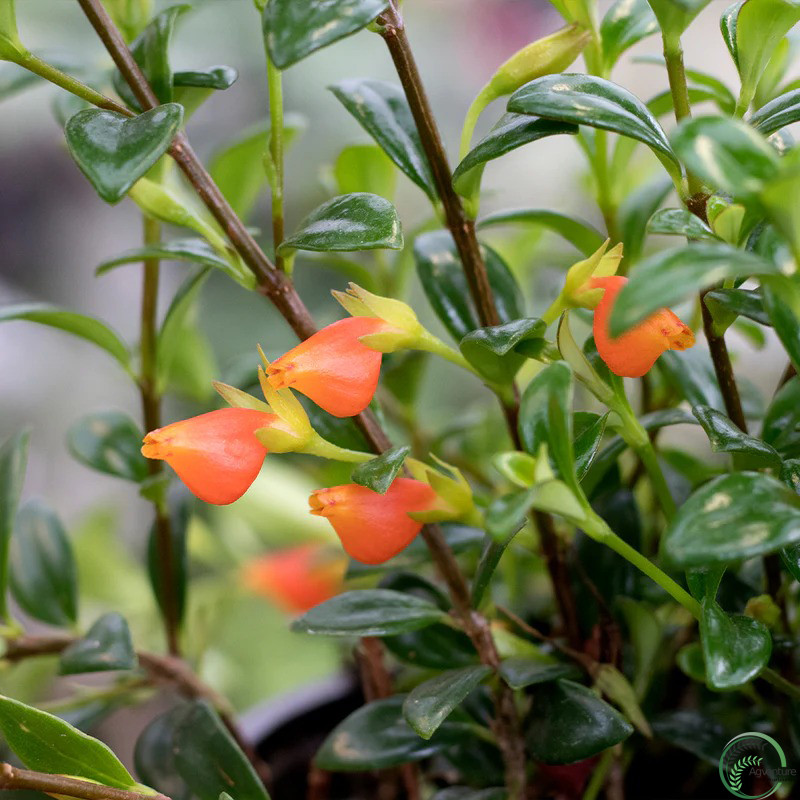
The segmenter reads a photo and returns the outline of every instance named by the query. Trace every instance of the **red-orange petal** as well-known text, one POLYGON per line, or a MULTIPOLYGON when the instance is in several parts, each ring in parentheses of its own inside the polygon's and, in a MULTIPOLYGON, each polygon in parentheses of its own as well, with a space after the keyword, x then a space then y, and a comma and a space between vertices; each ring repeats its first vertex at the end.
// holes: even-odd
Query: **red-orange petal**
POLYGON ((290 548, 265 555, 246 564, 243 571, 243 579, 246 586, 256 593, 275 603, 282 610, 292 613, 303 612, 331 598, 341 590, 347 561, 343 556, 333 557, 320 545, 312 543, 290 548))
POLYGON ((671 311, 665 308, 657 311, 641 323, 618 337, 610 337, 609 321, 616 297, 627 282, 627 278, 620 276, 592 278, 591 284, 593 288, 605 289, 603 296, 594 313, 593 333, 598 353, 613 373, 622 377, 640 377, 647 373, 661 354, 667 350, 683 350, 692 347, 695 342, 694 333, 671 311))
POLYGON ((250 409, 225 408, 174 423, 148 433, 145 437, 142 452, 148 458, 165 460, 175 471, 184 483, 197 497, 206 502, 219 505, 229 504, 240 498, 254 481, 260 470, 266 451, 254 434, 257 429, 274 424, 280 420, 273 414, 250 409))
POLYGON ((382 354, 367 347, 359 341, 359 337, 392 328, 384 320, 366 317, 352 317, 340 320, 322 329, 273 362, 267 369, 269 384, 276 389, 290 387, 305 395, 322 408, 337 417, 352 417, 364 410, 370 403, 378 385, 382 354))
POLYGON ((428 484, 408 478, 397 478, 384 495, 357 484, 348 484, 315 491, 309 499, 312 514, 327 518, 339 537, 346 552, 353 558, 365 564, 379 564, 388 560, 407 547, 420 531, 422 524, 410 518, 407 513, 428 510, 436 503, 437 495, 428 484))

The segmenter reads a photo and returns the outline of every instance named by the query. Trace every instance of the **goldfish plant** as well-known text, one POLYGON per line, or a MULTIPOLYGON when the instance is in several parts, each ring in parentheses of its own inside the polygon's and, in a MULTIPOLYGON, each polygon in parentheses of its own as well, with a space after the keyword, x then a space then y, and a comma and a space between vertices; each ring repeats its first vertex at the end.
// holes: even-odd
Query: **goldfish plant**
MULTIPOLYGON (((231 66, 180 72, 171 65, 171 42, 201 4, 163 6, 150 0, 76 0, 73 11, 91 26, 107 52, 105 62, 68 67, 29 50, 24 36, 28 4, 0 0, 0 53, 9 94, 37 79, 59 87, 55 107, 70 157, 103 203, 131 200, 142 218, 142 245, 100 265, 100 275, 127 263, 142 265, 141 326, 138 342, 125 342, 108 321, 44 303, 0 307, 0 321, 47 325, 91 343, 116 361, 121 381, 142 406, 141 417, 92 409, 70 429, 69 451, 86 467, 120 479, 149 503, 135 535, 147 553, 131 569, 147 575, 158 615, 159 637, 144 638, 120 605, 84 607, 73 542, 53 509, 22 496, 30 432, 17 431, 0 447, 0 608, 2 636, 0 788, 91 800, 252 800, 342 797, 477 800, 791 796, 800 758, 800 377, 800 152, 787 128, 800 120, 800 81, 792 72, 797 0, 740 0, 722 12, 718 27, 738 77, 733 86, 693 66, 703 54, 682 51, 686 29, 720 10, 701 0, 555 0, 551 31, 501 60, 465 112, 459 152, 447 151, 399 0, 261 0, 208 6, 223 27, 226 13, 244 16, 265 53, 266 119, 203 161, 193 150, 185 124, 201 104, 211 108, 238 77, 231 66), (359 668, 363 703, 327 729, 292 794, 276 789, 272 751, 247 737, 216 673, 203 658, 216 644, 190 612, 210 580, 278 607, 295 636, 335 640, 343 669, 359 668), (350 78, 330 86, 341 118, 351 117, 370 143, 347 146, 326 175, 327 200, 287 220, 297 185, 284 157, 300 129, 283 76, 320 49, 362 45, 370 37, 382 41, 394 79, 350 78), (271 325, 253 334, 245 370, 217 373, 179 403, 179 380, 208 373, 194 311, 210 274, 259 299, 271 325), (524 146, 534 181, 551 137, 562 137, 585 169, 586 193, 568 211, 530 207, 485 211, 484 173, 524 146), (289 512, 314 523, 289 524, 281 542, 257 546, 237 535, 237 508, 287 464, 310 488, 259 505, 259 521, 289 512), (165 686, 168 709, 151 713, 130 761, 86 731, 115 708, 142 704, 165 686), (100 687, 70 684, 64 707, 48 704, 48 681, 15 698, 13 674, 45 659, 62 675, 101 673, 100 687), (614 78, 639 41, 663 74, 668 91, 640 98, 614 78), (426 389, 449 382, 472 386, 481 401, 443 415, 424 409, 426 389), (768 344, 775 377, 755 387, 742 363, 743 348, 768 344), (297 287, 308 273, 332 289, 316 321, 297 287), (396 179, 407 180, 424 218, 407 221, 394 205, 396 179), (161 270, 176 261, 183 283, 171 295, 161 270), (298 342, 285 348, 277 331, 285 322, 298 342)), ((452 59, 465 45, 456 36, 438 43, 438 58, 452 59)), ((294 664, 275 647, 274 668, 290 675, 294 664)), ((248 627, 245 649, 267 634, 248 627)))

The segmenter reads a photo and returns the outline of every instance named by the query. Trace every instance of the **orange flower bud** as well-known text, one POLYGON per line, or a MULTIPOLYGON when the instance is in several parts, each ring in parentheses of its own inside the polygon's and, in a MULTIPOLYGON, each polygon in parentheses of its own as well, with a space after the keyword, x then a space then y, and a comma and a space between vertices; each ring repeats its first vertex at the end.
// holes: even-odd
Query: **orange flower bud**
POLYGON ((383 320, 369 317, 352 317, 335 322, 319 331, 273 362, 266 368, 269 383, 275 390, 290 387, 305 395, 326 411, 337 417, 353 416, 364 410, 371 401, 378 383, 382 354, 369 348, 360 341, 360 337, 377 333, 393 331, 393 327, 383 320))
POLYGON ((321 545, 311 543, 271 553, 245 564, 242 576, 245 584, 249 589, 273 602, 284 611, 292 613, 303 612, 331 598, 341 590, 347 561, 342 555, 331 557, 321 545))
POLYGON ((141 452, 147 458, 165 460, 175 471, 184 483, 197 497, 206 502, 219 505, 229 504, 240 498, 254 481, 259 472, 267 451, 255 436, 255 430, 283 424, 276 415, 252 409, 240 408, 227 408, 207 413, 163 427, 146 434, 141 452))
POLYGON ((605 290, 602 298, 595 310, 593 328, 594 339, 600 356, 614 374, 623 377, 641 377, 652 367, 658 357, 667 350, 686 350, 695 344, 694 333, 669 309, 661 309, 633 328, 618 337, 612 338, 609 332, 609 322, 616 296, 628 280, 622 276, 596 277, 591 280, 592 287, 605 290))
POLYGON ((411 512, 420 512, 428 510, 436 504, 438 497, 428 484, 413 479, 397 478, 383 495, 357 484, 348 484, 315 491, 309 498, 311 513, 328 519, 339 537, 346 552, 353 558, 365 564, 380 564, 393 557, 405 548, 421 530, 422 524, 407 515, 411 512))

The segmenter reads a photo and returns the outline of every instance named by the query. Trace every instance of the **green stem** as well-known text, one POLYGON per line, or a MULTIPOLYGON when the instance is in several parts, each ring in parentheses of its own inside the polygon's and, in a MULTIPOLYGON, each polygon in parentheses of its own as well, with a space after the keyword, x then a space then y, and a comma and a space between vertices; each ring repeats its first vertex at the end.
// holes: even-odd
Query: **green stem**
POLYGON ((589 782, 583 795, 582 800, 596 800, 603 787, 609 772, 614 762, 616 756, 614 748, 610 748, 604 752, 593 771, 589 782))
POLYGON ((414 344, 414 348, 434 354, 462 368, 471 372, 479 377, 481 377, 474 367, 472 367, 462 354, 426 330, 414 344))
POLYGON ((270 178, 272 197, 272 207, 271 211, 275 262, 278 269, 288 272, 284 258, 277 251, 284 238, 284 120, 282 72, 274 65, 267 52, 266 57, 269 96, 270 128, 269 149, 273 169, 270 178))
POLYGON ((796 686, 784 678, 777 672, 771 668, 765 668, 758 676, 788 696, 796 700, 800 700, 800 687, 796 686))
POLYGON ((351 450, 337 446, 314 433, 309 443, 300 452, 307 454, 314 455, 323 458, 353 463, 363 463, 375 458, 375 454, 351 450))
POLYGON ((582 524, 586 533, 615 551, 660 586, 680 604, 690 612, 696 619, 700 618, 701 606, 694 598, 675 581, 643 555, 627 543, 609 528, 605 521, 594 512, 590 510, 588 519, 582 524))
MULTIPOLYGON (((679 36, 674 39, 664 36, 663 41, 663 49, 676 119, 677 123, 691 116, 691 112, 686 75, 683 59, 683 52, 679 36)), ((688 170, 687 172, 688 193, 690 197, 702 192, 702 182, 688 170)))
POLYGON ((635 450, 648 473, 652 485, 667 520, 670 523, 678 511, 657 458, 656 452, 649 438, 645 433, 646 442, 635 450))
POLYGON ((565 309, 565 305, 563 299, 562 294, 560 294, 553 302, 547 310, 539 317, 545 322, 548 327, 559 318, 565 309))
POLYGON ((677 509, 657 457, 655 450, 647 432, 637 418, 628 400, 624 390, 624 386, 620 380, 615 386, 614 397, 610 401, 609 406, 617 413, 621 421, 620 435, 639 457, 648 474, 654 491, 668 523, 674 518, 677 509))
POLYGON ((65 73, 30 53, 25 53, 15 62, 20 66, 54 84, 98 107, 120 113, 129 116, 135 116, 130 110, 100 93, 78 80, 65 73))

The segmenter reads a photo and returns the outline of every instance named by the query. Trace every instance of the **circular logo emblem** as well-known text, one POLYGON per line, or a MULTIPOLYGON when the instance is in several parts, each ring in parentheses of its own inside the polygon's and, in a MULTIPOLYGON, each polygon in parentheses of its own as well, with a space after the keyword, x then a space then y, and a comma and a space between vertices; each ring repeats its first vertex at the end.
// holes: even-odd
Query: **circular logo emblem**
POLYGON ((788 769, 784 752, 779 744, 771 736, 758 732, 746 732, 731 739, 724 748, 719 764, 719 774, 725 788, 736 797, 755 800, 768 797, 776 791, 781 783, 796 770, 788 769))

